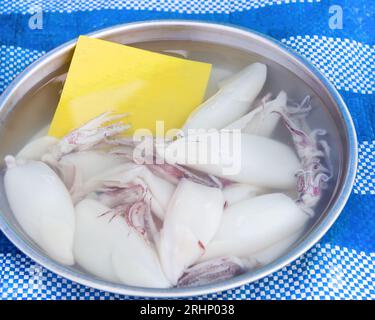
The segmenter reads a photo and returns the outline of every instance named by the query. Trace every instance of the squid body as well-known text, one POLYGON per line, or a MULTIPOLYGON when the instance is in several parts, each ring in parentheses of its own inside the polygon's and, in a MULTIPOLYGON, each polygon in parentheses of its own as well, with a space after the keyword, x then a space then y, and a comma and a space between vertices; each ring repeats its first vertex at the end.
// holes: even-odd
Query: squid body
POLYGON ((280 193, 273 193, 259 196, 239 202, 230 206, 224 211, 220 226, 214 237, 207 247, 205 252, 201 259, 205 260, 224 256, 233 255, 239 257, 247 257, 284 239, 302 229, 305 224, 309 219, 309 216, 300 209, 290 197, 280 193))
POLYGON ((228 145, 224 149, 215 145, 210 138, 210 133, 200 134, 181 138, 171 143, 164 149, 158 149, 159 154, 164 157, 168 163, 177 163, 193 169, 236 182, 245 183, 261 187, 270 188, 290 189, 294 187, 296 183, 295 173, 300 169, 300 163, 298 157, 291 147, 272 139, 255 135, 247 134, 243 133, 238 136, 233 132, 226 132, 226 139, 228 145), (215 162, 210 162, 200 156, 199 150, 204 150, 208 151, 209 156, 218 160, 215 162), (190 152, 190 150, 198 150, 198 152, 190 152))
POLYGON ((85 199, 78 203, 76 207, 76 231, 74 245, 74 253, 77 263, 85 269, 92 273, 109 281, 125 283, 125 284, 144 287, 153 287, 162 288, 169 287, 170 283, 165 276, 161 268, 157 254, 151 243, 150 243, 134 229, 128 225, 125 219, 121 216, 113 216, 110 212, 110 208, 103 205, 97 201, 90 199, 85 199))
POLYGON ((74 231, 75 227, 74 214, 74 207, 69 193, 64 184, 53 170, 44 163, 40 161, 28 160, 17 160, 8 155, 5 159, 7 166, 7 170, 4 177, 5 190, 10 207, 20 225, 31 238, 54 259, 64 264, 69 265, 74 264, 73 251, 72 253, 74 231))
POLYGON ((190 129, 210 129, 212 128, 219 129, 223 128, 245 114, 249 111, 253 102, 262 89, 266 79, 267 68, 264 64, 258 63, 253 63, 231 78, 222 86, 218 92, 207 100, 195 110, 194 110, 185 123, 182 129, 185 133, 190 129))
POLYGON ((215 234, 219 226, 223 210, 224 201, 222 192, 219 188, 214 188, 202 185, 186 180, 181 180, 171 200, 166 213, 162 230, 160 236, 159 252, 162 266, 165 273, 172 284, 176 285, 184 270, 195 262, 205 251, 206 247, 215 234))

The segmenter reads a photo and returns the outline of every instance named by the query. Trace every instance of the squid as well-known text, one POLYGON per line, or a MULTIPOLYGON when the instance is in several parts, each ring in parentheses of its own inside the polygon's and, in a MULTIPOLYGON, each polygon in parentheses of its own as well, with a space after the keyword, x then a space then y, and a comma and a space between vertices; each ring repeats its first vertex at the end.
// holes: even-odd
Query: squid
MULTIPOLYGON (((314 208, 321 198, 323 189, 327 187, 327 183, 332 177, 332 170, 322 165, 321 160, 323 158, 328 162, 328 166, 331 166, 330 161, 329 148, 325 141, 322 141, 322 145, 326 146, 323 151, 316 148, 314 135, 316 131, 309 135, 310 136, 305 135, 307 143, 311 143, 312 150, 315 155, 302 156, 303 166, 296 174, 297 178, 297 191, 299 195, 297 202, 300 207, 311 216, 314 215, 314 208)), ((298 137, 303 139, 303 135, 298 137)), ((306 145, 302 148, 305 149, 306 145)))
POLYGON ((265 190, 261 188, 254 186, 246 184, 236 183, 234 183, 227 186, 222 190, 223 192, 224 199, 225 203, 225 207, 229 206, 238 202, 261 194, 265 192, 265 190))
POLYGON ((222 257, 199 263, 192 266, 186 269, 183 274, 179 279, 177 285, 179 287, 183 287, 200 286, 228 279, 241 274, 245 271, 245 265, 243 261, 236 257, 230 256, 228 257, 222 257))
POLYGON ((269 138, 242 133, 238 142, 234 132, 230 131, 226 133, 228 143, 227 150, 235 150, 235 144, 238 143, 238 152, 234 151, 232 155, 220 148, 218 148, 211 142, 209 133, 195 135, 178 139, 170 143, 167 148, 158 150, 160 156, 164 156, 166 161, 171 164, 179 164, 208 174, 226 179, 235 182, 249 184, 265 188, 270 188, 289 189, 294 187, 296 183, 295 173, 301 168, 300 162, 293 149, 282 143, 269 138), (219 160, 214 163, 210 163, 208 159, 201 160, 199 152, 189 153, 189 150, 203 150, 207 150, 210 157, 219 160))
POLYGON ((104 172, 127 162, 123 157, 119 157, 100 150, 87 150, 79 152, 70 153, 62 157, 59 163, 63 166, 74 166, 76 170, 80 173, 82 179, 81 183, 85 183, 90 179, 104 172))
POLYGON ((125 124, 118 120, 127 116, 127 114, 115 114, 111 112, 105 112, 82 126, 70 132, 57 142, 59 143, 52 146, 48 153, 44 155, 43 161, 59 161, 63 156, 73 152, 89 150, 99 146, 109 138, 124 133, 131 125, 125 124), (110 122, 114 122, 111 124, 105 125, 110 122))
POLYGON ((65 186, 55 172, 44 163, 40 161, 17 159, 11 156, 6 156, 5 161, 7 168, 4 178, 5 190, 10 207, 17 220, 27 235, 39 245, 47 254, 60 263, 67 265, 74 265, 73 248, 73 240, 75 227, 74 214, 74 207, 69 193, 65 186))
POLYGON ((25 146, 20 150, 16 156, 16 158, 21 158, 31 160, 41 160, 42 156, 49 151, 52 146, 58 143, 58 139, 54 137, 48 136, 49 124, 37 132, 25 146))
POLYGON ((206 247, 214 236, 220 224, 224 202, 221 189, 206 186, 183 179, 180 182, 170 201, 164 220, 163 226, 160 232, 160 242, 158 247, 162 267, 166 276, 173 285, 177 284, 185 269, 195 263, 198 258, 204 254, 206 247))
POLYGON ((49 165, 60 177, 68 189, 72 196, 74 203, 81 199, 85 192, 90 181, 104 172, 127 162, 127 160, 104 152, 99 150, 89 150, 71 153, 63 156, 59 161, 47 154, 42 157, 45 163, 49 165))
POLYGON ((161 219, 163 220, 166 211, 169 203, 175 191, 176 187, 175 185, 159 177, 146 168, 148 167, 143 167, 143 171, 139 174, 139 178, 143 180, 152 194, 151 204, 152 208, 158 207, 162 210, 154 210, 155 214, 161 219))
POLYGON ((146 231, 142 214, 147 214, 147 206, 133 206, 133 212, 128 212, 124 209, 121 215, 117 213, 99 202, 91 199, 84 199, 76 205, 75 209, 76 213, 76 229, 74 241, 74 254, 76 261, 81 267, 97 276, 109 281, 131 285, 145 287, 166 288, 172 286, 162 271, 157 253, 152 243, 145 238, 146 231))
POLYGON ((132 163, 125 163, 103 172, 86 181, 83 185, 76 188, 76 192, 72 196, 75 202, 79 201, 92 192, 98 192, 102 195, 100 196, 108 199, 113 198, 112 201, 116 201, 116 198, 123 196, 122 192, 129 193, 133 189, 129 189, 129 185, 140 185, 152 195, 151 202, 151 206, 152 210, 159 218, 163 220, 169 202, 175 190, 175 185, 161 178, 154 174, 145 166, 132 163))
POLYGON ((107 144, 107 140, 112 137, 121 134, 127 130, 130 126, 116 120, 124 118, 127 114, 114 114, 110 112, 106 112, 69 133, 60 140, 54 137, 45 135, 46 127, 39 133, 25 146, 21 149, 17 155, 17 159, 41 160, 52 168, 56 172, 63 181, 68 189, 72 194, 83 183, 91 177, 100 172, 106 169, 125 162, 123 157, 119 157, 106 153, 105 151, 93 150, 107 144), (116 122, 111 124, 105 125, 110 122, 116 122))
POLYGON ((249 113, 230 124, 224 129, 241 129, 241 132, 246 133, 267 137, 270 137, 274 131, 281 118, 279 114, 275 113, 275 111, 279 111, 286 107, 287 103, 287 94, 282 90, 275 99, 267 102, 267 96, 262 99, 262 104, 258 107, 251 111, 249 113))
POLYGON ((247 257, 264 249, 297 232, 302 229, 309 220, 309 216, 289 197, 280 193, 271 193, 244 200, 230 206, 224 211, 218 231, 208 245, 200 260, 203 261, 224 256, 228 256, 247 257))
POLYGON ((286 237, 281 239, 270 246, 263 249, 257 252, 253 253, 249 256, 242 259, 243 264, 249 268, 247 269, 253 269, 270 263, 274 261, 288 251, 298 240, 301 236, 303 229, 302 227, 300 230, 286 237))
POLYGON ((319 136, 326 135, 326 131, 322 129, 311 130, 306 122, 305 118, 311 109, 310 97, 308 96, 300 103, 293 107, 288 107, 282 110, 273 112, 280 116, 285 126, 290 133, 297 153, 301 163, 301 167, 296 173, 298 198, 296 202, 300 208, 310 216, 314 216, 314 208, 321 198, 322 192, 333 175, 333 170, 330 157, 330 148, 326 140, 319 139, 319 136))
POLYGON ((228 181, 218 179, 210 175, 208 175, 202 172, 194 172, 185 167, 179 165, 175 163, 173 164, 166 162, 163 156, 159 156, 158 152, 164 147, 164 142, 169 143, 165 141, 160 145, 154 140, 151 145, 153 156, 148 158, 146 154, 139 157, 134 157, 134 149, 138 147, 137 143, 127 138, 116 138, 109 141, 112 144, 118 146, 110 150, 110 153, 115 155, 124 157, 124 158, 132 161, 137 164, 143 164, 153 173, 157 176, 175 185, 177 185, 181 179, 187 179, 197 183, 213 187, 222 188, 224 184, 228 184, 228 181))
POLYGON ((262 89, 266 79, 267 69, 266 65, 259 63, 253 63, 245 68, 226 82, 215 95, 211 97, 191 113, 182 128, 183 132, 188 133, 189 129, 221 129, 228 125, 245 114, 249 111, 255 99, 262 89))
POLYGON ((20 150, 16 156, 18 159, 37 160, 41 160, 44 154, 48 153, 51 147, 57 144, 59 140, 57 138, 49 136, 42 136, 33 140, 27 144, 20 150))

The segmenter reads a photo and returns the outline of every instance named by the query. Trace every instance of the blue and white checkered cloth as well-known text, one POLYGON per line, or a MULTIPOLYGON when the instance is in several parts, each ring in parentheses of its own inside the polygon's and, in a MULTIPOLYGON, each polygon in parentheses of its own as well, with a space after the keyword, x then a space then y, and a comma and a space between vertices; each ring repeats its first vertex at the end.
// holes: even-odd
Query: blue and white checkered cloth
MULTIPOLYGON (((54 47, 83 34, 116 24, 151 19, 193 19, 229 23, 259 31, 280 40, 307 58, 327 76, 340 92, 349 107, 357 130, 359 142, 359 163, 357 177, 352 194, 341 216, 325 237, 311 250, 289 266, 259 281, 228 291, 201 297, 198 299, 375 299, 375 48, 374 44, 375 22, 375 3, 371 0, 237 0, 68 0, 0 0, 0 94, 14 77, 32 62, 54 47), (329 8, 333 5, 339 5, 343 10, 343 28, 332 30, 327 23, 331 15, 329 8), (43 28, 32 30, 27 25, 33 11, 39 8, 43 11, 43 28)), ((43 268, 21 253, 0 232, 0 295, 2 299, 104 299, 133 298, 116 295, 85 287, 60 277, 43 268)))

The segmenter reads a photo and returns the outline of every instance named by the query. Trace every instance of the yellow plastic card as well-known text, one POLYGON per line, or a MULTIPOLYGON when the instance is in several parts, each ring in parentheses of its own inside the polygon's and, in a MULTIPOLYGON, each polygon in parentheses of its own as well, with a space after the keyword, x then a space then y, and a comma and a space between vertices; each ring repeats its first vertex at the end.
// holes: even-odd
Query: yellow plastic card
POLYGON ((128 133, 133 133, 135 129, 144 128, 149 129, 155 134, 155 124, 157 120, 164 121, 165 130, 181 127, 190 113, 202 102, 211 70, 210 64, 182 59, 132 47, 97 39, 81 36, 77 43, 59 103, 49 130, 49 135, 61 137, 76 128, 106 111, 125 112, 131 114, 126 119, 126 123, 131 123, 132 129, 128 133))

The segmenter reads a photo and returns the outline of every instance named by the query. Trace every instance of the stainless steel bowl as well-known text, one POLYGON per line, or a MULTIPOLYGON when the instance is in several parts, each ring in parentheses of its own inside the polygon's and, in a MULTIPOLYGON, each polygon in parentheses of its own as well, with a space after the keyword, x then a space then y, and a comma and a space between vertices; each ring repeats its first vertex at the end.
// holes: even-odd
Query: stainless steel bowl
MULTIPOLYGON (((276 41, 258 33, 224 25, 185 21, 154 21, 117 26, 91 34, 91 36, 125 44, 148 48, 150 43, 156 44, 163 50, 163 43, 177 47, 179 43, 187 43, 198 48, 206 46, 208 51, 211 45, 217 56, 228 63, 241 67, 241 57, 248 55, 249 61, 242 61, 247 64, 251 59, 265 61, 271 70, 268 82, 272 83, 273 88, 287 86, 286 90, 297 97, 309 93, 315 96, 322 113, 316 117, 321 125, 330 127, 333 150, 333 154, 335 158, 334 183, 322 206, 318 209, 322 212, 307 229, 299 241, 286 253, 275 261, 258 269, 225 281, 199 287, 163 289, 149 289, 111 283, 97 278, 75 267, 67 267, 57 263, 44 254, 23 231, 11 213, 2 190, 0 201, 0 226, 5 235, 22 251, 38 263, 50 270, 73 281, 92 287, 121 294, 152 297, 177 297, 199 295, 220 291, 242 285, 254 281, 270 274, 292 262, 314 245, 327 231, 338 217, 348 198, 354 181, 357 159, 357 141, 352 119, 344 102, 333 86, 308 62, 276 41), (227 48, 221 52, 217 46, 227 48), (295 80, 288 82, 288 77, 295 80)), ((29 138, 51 119, 58 100, 57 92, 61 89, 61 84, 51 82, 55 77, 65 73, 68 67, 75 44, 75 40, 55 49, 34 63, 15 79, 0 98, 0 135, 1 139, 0 158, 9 153, 14 154, 29 138)))

